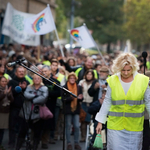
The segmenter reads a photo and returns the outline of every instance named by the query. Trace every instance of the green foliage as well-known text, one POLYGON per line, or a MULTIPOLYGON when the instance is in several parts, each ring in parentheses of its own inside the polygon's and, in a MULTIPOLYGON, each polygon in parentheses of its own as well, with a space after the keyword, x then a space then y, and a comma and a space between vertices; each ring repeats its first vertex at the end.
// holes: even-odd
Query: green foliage
POLYGON ((149 43, 150 39, 150 0, 128 0, 124 8, 124 9, 126 16, 126 23, 124 25, 124 30, 126 33, 126 38, 128 38, 133 42, 135 42, 139 44, 145 44, 149 43))
MULTIPOLYGON (((92 36, 101 43, 108 43, 115 42, 119 39, 122 39, 123 35, 122 30, 122 25, 124 17, 123 18, 123 13, 122 9, 123 5, 123 0, 75 0, 75 12, 74 27, 77 27, 85 23, 89 29, 93 31, 93 35, 92 36)), ((58 27, 58 31, 64 34, 64 30, 66 30, 65 24, 67 27, 67 18, 70 18, 72 0, 63 0, 65 1, 60 0, 56 0, 56 2, 58 6, 56 12, 56 23, 58 27)), ((70 19, 68 19, 69 23, 70 25, 70 19)))
POLYGON ((57 29, 58 31, 59 36, 61 39, 65 37, 66 36, 67 28, 67 24, 68 24, 66 15, 65 14, 65 8, 64 4, 62 0, 56 0, 57 7, 56 8, 56 21, 55 19, 57 29))
POLYGON ((89 29, 93 30, 93 34, 94 38, 98 40, 101 43, 108 43, 115 42, 119 39, 121 39, 123 34, 122 32, 123 14, 122 8, 123 4, 123 0, 81 0, 77 0, 81 2, 81 6, 76 13, 76 15, 80 16, 84 21, 89 29))

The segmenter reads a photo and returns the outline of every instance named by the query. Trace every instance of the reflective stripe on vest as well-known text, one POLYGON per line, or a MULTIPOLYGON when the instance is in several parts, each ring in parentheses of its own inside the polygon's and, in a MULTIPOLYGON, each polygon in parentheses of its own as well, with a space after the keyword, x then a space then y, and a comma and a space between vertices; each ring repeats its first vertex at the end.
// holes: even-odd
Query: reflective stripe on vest
POLYGON ((126 103, 125 100, 119 100, 117 101, 112 101, 112 105, 121 105, 125 104, 134 105, 139 105, 144 104, 144 100, 136 101, 137 100, 132 101, 134 100, 126 100, 126 103))
POLYGON ((108 115, 111 116, 120 117, 124 117, 122 116, 127 117, 131 117, 135 118, 136 117, 140 117, 144 116, 144 112, 140 113, 129 113, 117 112, 113 112, 109 111, 108 115), (124 114, 124 115, 123 116, 123 114, 124 114))

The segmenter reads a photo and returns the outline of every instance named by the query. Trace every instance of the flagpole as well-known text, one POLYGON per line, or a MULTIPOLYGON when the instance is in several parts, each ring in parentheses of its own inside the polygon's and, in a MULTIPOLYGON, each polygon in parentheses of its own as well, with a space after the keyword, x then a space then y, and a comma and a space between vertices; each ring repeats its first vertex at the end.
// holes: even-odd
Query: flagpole
POLYGON ((56 29, 55 28, 55 32, 58 42, 61 52, 63 58, 64 56, 64 54, 59 40, 58 34, 56 29))
MULTIPOLYGON (((99 48, 94 40, 92 41, 94 42, 97 49, 105 64, 106 66, 107 64, 99 49, 99 48)), ((90 34, 87 28, 86 24, 84 22, 83 26, 84 25, 89 34, 90 34)), ((90 36, 91 36, 92 35, 90 35, 90 36)))
POLYGON ((40 46, 41 45, 37 46, 38 54, 38 63, 40 60, 40 46))
MULTIPOLYGON (((59 37, 55 26, 55 30, 56 38, 57 38, 60 49, 62 57, 64 57, 64 55, 60 42, 59 37)), ((48 7, 50 7, 48 3, 47 6, 48 7)))

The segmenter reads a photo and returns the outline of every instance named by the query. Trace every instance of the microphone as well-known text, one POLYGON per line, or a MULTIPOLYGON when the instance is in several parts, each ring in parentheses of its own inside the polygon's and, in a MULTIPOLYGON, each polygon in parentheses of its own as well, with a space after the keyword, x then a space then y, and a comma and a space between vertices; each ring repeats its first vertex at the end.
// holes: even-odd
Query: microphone
POLYGON ((144 51, 142 52, 142 56, 145 60, 147 56, 148 55, 146 51, 144 51))
POLYGON ((21 59, 20 59, 14 62, 8 63, 7 66, 10 67, 11 67, 24 61, 25 61, 25 58, 21 59))
POLYGON ((21 93, 22 92, 22 88, 20 86, 16 86, 15 89, 15 90, 17 93, 21 93))
POLYGON ((144 76, 145 74, 146 62, 146 58, 148 55, 146 51, 144 51, 142 52, 142 56, 144 59, 144 76))
POLYGON ((16 93, 20 94, 26 99, 22 91, 22 88, 20 86, 16 86, 15 89, 16 93))

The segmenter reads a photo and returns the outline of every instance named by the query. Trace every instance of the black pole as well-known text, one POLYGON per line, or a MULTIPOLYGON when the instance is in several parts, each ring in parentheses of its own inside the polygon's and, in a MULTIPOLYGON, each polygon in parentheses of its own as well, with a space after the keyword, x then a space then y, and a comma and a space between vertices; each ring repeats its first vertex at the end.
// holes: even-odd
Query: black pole
POLYGON ((64 92, 63 95, 63 109, 64 117, 63 130, 63 150, 65 150, 65 128, 66 120, 65 116, 66 102, 66 92, 64 92))
POLYGON ((147 54, 148 53, 144 51, 143 53, 142 51, 142 56, 144 60, 144 76, 145 74, 146 62, 147 54))
POLYGON ((36 72, 24 65, 23 63, 19 62, 18 63, 18 64, 30 71, 34 73, 44 79, 48 81, 58 87, 63 90, 67 93, 68 93, 74 97, 76 98, 78 97, 71 92, 65 88, 56 83, 50 79, 48 79, 36 72))

